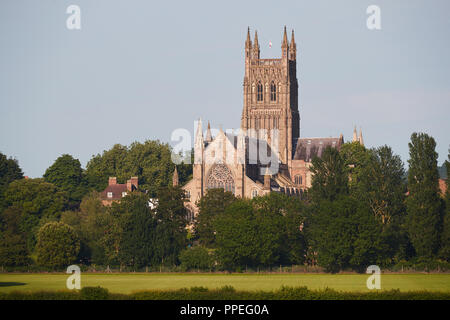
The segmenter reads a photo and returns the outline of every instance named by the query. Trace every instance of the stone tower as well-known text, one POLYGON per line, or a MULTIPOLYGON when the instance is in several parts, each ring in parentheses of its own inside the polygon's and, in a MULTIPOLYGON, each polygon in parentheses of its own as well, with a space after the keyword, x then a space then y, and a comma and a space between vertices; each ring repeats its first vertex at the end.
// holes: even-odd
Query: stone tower
POLYGON ((273 129, 278 129, 278 148, 279 158, 282 164, 290 166, 297 141, 299 137, 300 125, 300 120, 298 106, 298 84, 296 74, 296 46, 293 30, 289 44, 285 26, 281 48, 281 58, 275 59, 261 59, 257 33, 256 30, 253 44, 248 30, 245 46, 245 73, 243 87, 243 110, 241 120, 241 128, 245 130, 248 135, 256 134, 259 138, 263 138, 261 129, 266 129, 268 133, 273 129))

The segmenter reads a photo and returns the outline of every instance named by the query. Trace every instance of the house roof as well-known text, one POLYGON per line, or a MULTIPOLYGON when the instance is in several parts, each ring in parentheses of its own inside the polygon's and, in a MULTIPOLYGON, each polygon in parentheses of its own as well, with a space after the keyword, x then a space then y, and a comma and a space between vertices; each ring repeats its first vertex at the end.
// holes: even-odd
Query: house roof
POLYGON ((127 185, 125 184, 117 184, 113 185, 108 185, 106 188, 100 195, 101 198, 107 200, 117 200, 122 198, 122 192, 127 192, 127 185), (112 192, 112 197, 109 197, 107 196, 108 192, 112 192))
POLYGON ((321 157, 323 151, 326 147, 330 146, 339 150, 343 142, 341 138, 337 137, 337 138, 332 137, 328 138, 300 138, 298 139, 294 156, 293 160, 303 160, 309 163, 313 158, 317 157, 321 157))

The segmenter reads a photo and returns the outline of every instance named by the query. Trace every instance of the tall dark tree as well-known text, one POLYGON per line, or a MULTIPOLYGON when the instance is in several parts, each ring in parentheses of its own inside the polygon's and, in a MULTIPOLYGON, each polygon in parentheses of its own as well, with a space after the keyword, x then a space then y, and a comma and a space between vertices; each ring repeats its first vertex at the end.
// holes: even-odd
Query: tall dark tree
POLYGON ((441 223, 441 213, 442 205, 439 193, 439 177, 437 167, 437 161, 438 155, 435 150, 436 144, 435 140, 430 136, 424 133, 413 133, 409 145, 409 151, 410 157, 409 161, 408 184, 408 188, 409 194, 407 198, 407 225, 409 236, 418 257, 430 258, 436 253, 439 247, 441 223))
POLYGON ((25 235, 20 231, 19 226, 21 214, 18 208, 14 207, 9 207, 2 212, 0 216, 2 223, 2 229, 0 235, 0 266, 21 266, 29 264, 31 261, 28 255, 25 235))
POLYGON ((224 213, 217 216, 213 223, 216 230, 217 252, 218 259, 222 267, 227 270, 232 270, 238 267, 252 266, 256 266, 260 264, 258 257, 259 246, 257 225, 252 206, 250 202, 244 199, 240 199, 235 201, 230 205, 226 207, 224 213))
POLYGON ((215 247, 215 236, 214 221, 215 217, 224 213, 226 207, 233 203, 236 199, 234 195, 230 192, 225 192, 223 188, 218 189, 212 189, 208 190, 207 194, 201 198, 198 204, 199 212, 195 226, 195 231, 200 243, 207 247, 215 247))
POLYGON ((312 160, 312 166, 310 169, 313 174, 312 185, 309 193, 314 201, 327 200, 334 200, 341 194, 348 194, 348 171, 344 160, 335 148, 327 147, 323 152, 321 158, 317 157, 312 160))
POLYGON ((153 264, 169 266, 177 263, 180 251, 186 247, 187 235, 186 227, 187 223, 187 211, 183 204, 184 198, 184 191, 178 187, 167 187, 158 189, 157 197, 158 201, 156 208, 152 209, 156 220, 155 235, 153 242, 154 248, 154 254, 152 260, 153 264))
POLYGON ((262 255, 260 257, 261 264, 268 265, 276 263, 289 265, 294 264, 303 264, 305 260, 306 248, 306 240, 303 231, 306 215, 306 209, 304 205, 298 198, 279 193, 271 193, 262 197, 255 197, 252 202, 256 216, 261 243, 261 247, 266 249, 265 259, 261 259, 262 255))
POLYGON ((17 160, 11 158, 7 158, 4 154, 0 153, 0 211, 4 206, 3 197, 3 193, 6 189, 9 184, 10 183, 15 180, 22 179, 23 177, 23 173, 19 165, 17 160))
POLYGON ((66 193, 59 190, 56 186, 41 179, 22 179, 11 182, 4 193, 4 199, 7 207, 14 207, 18 209, 17 212, 21 215, 19 219, 19 229, 26 235, 28 251, 33 252, 36 241, 36 233, 41 225, 49 221, 54 221, 59 219, 61 214, 67 203, 66 193))
POLYGON ((123 265, 129 265, 135 267, 149 266, 153 256, 155 232, 156 230, 156 220, 148 205, 149 198, 146 194, 138 193, 134 193, 122 199, 120 206, 124 209, 126 217, 123 222, 122 227, 122 235, 120 243, 120 248, 119 259, 123 265))
POLYGON ((361 181, 364 170, 368 167, 371 160, 371 155, 369 151, 362 145, 358 142, 352 142, 343 144, 340 150, 340 154, 344 162, 346 170, 348 174, 349 180, 349 188, 352 193, 355 192, 358 187, 360 181, 361 181))
POLYGON ((387 146, 383 146, 371 151, 370 155, 371 157, 366 166, 362 168, 358 185, 357 197, 361 200, 366 201, 375 217, 384 225, 389 225, 394 219, 399 218, 405 213, 404 202, 406 190, 406 184, 403 178, 405 174, 404 168, 401 159, 398 155, 394 155, 391 148, 387 146))
POLYGON ((79 159, 74 159, 71 155, 65 154, 56 159, 54 163, 47 169, 43 176, 44 180, 57 186, 60 190, 65 191, 69 199, 69 205, 71 209, 78 208, 82 198, 87 191, 86 183, 84 177, 82 168, 79 159))
POLYGON ((450 148, 449 150, 448 159, 445 163, 447 174, 446 184, 445 203, 445 210, 443 222, 443 228, 441 236, 441 241, 440 256, 447 261, 450 262, 450 148))

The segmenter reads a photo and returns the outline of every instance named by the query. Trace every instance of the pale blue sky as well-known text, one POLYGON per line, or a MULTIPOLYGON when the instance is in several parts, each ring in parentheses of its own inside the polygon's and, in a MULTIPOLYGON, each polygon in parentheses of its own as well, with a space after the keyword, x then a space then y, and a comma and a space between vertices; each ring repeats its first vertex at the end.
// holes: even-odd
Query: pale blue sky
POLYGON ((0 151, 17 159, 27 176, 40 177, 59 155, 68 153, 79 159, 84 167, 90 158, 117 143, 127 144, 148 139, 159 139, 169 143, 172 131, 177 128, 193 129, 193 121, 199 117, 211 121, 212 127, 235 128, 239 126, 242 107, 243 55, 247 26, 258 31, 262 58, 279 57, 283 26, 295 29, 298 51, 298 73, 302 137, 337 136, 342 132, 346 140, 351 139, 353 126, 362 127, 366 145, 370 147, 388 144, 406 161, 408 157, 408 142, 412 131, 427 132, 436 139, 440 165, 446 158, 450 142, 450 1, 386 0, 298 1, 217 1, 55 0, 35 1, 1 0, 0 8, 0 151), (366 7, 371 4, 380 5, 382 30, 372 32, 366 28, 366 7), (72 3, 81 7, 81 31, 71 31, 66 28, 66 9, 72 3))

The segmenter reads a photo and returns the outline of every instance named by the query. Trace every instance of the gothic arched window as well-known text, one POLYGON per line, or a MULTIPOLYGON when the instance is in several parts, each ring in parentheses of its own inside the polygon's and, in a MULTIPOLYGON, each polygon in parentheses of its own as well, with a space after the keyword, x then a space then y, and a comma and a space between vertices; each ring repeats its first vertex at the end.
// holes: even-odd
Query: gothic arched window
POLYGON ((300 175, 296 175, 295 178, 295 184, 301 185, 302 183, 302 176, 300 175))
POLYGON ((215 164, 212 168, 208 176, 207 181, 207 189, 222 188, 226 191, 230 192, 235 193, 235 185, 234 180, 232 174, 230 170, 226 165, 222 164, 215 164))
POLYGON ((263 101, 263 85, 259 82, 258 81, 257 88, 257 101, 263 101))
POLYGON ((271 91, 271 101, 276 101, 276 86, 274 82, 272 82, 270 87, 271 91))

